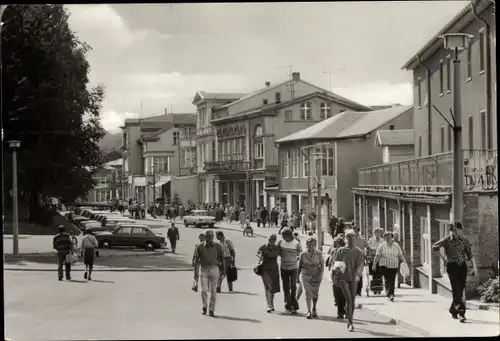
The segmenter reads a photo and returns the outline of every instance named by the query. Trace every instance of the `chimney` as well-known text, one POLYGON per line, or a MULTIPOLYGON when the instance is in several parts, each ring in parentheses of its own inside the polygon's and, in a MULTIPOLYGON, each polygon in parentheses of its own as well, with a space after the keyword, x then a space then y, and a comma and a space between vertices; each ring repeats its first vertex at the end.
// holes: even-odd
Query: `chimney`
POLYGON ((268 80, 266 83, 265 81, 265 86, 268 87, 270 87, 270 83, 271 84, 268 80))
POLYGON ((300 73, 298 72, 293 72, 292 75, 292 79, 295 81, 299 81, 300 79, 300 73))
POLYGON ((167 115, 167 108, 164 109, 164 114, 167 115))

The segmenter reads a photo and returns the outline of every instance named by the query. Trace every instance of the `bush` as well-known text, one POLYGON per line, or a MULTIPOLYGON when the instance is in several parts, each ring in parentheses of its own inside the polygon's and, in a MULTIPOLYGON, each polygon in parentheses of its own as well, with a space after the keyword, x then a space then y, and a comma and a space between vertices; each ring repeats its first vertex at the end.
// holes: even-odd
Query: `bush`
POLYGON ((487 281, 481 285, 478 289, 478 292, 480 296, 482 301, 486 303, 499 303, 499 277, 497 276, 496 278, 492 278, 487 281))

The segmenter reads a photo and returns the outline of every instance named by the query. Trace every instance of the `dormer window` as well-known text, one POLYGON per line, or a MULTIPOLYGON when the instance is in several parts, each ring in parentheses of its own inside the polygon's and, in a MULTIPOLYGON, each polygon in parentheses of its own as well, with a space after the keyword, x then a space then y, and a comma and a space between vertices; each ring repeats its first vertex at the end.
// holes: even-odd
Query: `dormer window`
POLYGON ((331 109, 328 103, 321 103, 320 111, 321 113, 321 118, 322 120, 330 118, 332 115, 331 113, 331 109))
POLYGON ((268 100, 267 99, 263 99, 263 104, 266 105, 268 104, 268 100))
POLYGON ((300 110, 300 119, 303 120, 312 120, 312 116, 311 103, 309 102, 303 102, 305 103, 301 103, 300 110))

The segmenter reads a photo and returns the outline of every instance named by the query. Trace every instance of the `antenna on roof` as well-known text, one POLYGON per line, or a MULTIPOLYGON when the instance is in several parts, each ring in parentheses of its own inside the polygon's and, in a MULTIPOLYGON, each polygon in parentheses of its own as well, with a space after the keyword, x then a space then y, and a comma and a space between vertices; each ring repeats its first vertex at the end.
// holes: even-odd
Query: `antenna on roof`
POLYGON ((331 70, 325 70, 321 73, 326 74, 328 74, 329 79, 329 83, 328 91, 331 92, 332 92, 331 85, 331 75, 337 71, 345 71, 345 69, 333 69, 331 70))
POLYGON ((290 98, 291 100, 294 99, 294 89, 293 74, 292 69, 293 65, 285 65, 277 68, 288 68, 289 72, 288 74, 289 80, 289 84, 288 82, 287 87, 289 87, 290 91, 290 98))

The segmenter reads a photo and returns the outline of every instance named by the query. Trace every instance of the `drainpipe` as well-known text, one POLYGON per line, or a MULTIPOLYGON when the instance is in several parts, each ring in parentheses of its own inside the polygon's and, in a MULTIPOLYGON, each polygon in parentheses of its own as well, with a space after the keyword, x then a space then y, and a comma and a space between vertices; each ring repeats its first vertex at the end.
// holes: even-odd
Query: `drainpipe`
MULTIPOLYGON (((483 18, 479 16, 475 7, 471 1, 470 6, 472 12, 476 18, 484 23, 485 29, 485 37, 486 39, 485 46, 486 62, 485 60, 486 67, 485 65, 486 81, 486 109, 488 115, 492 115, 491 111, 492 103, 491 74, 491 45, 490 47, 491 39, 490 37, 491 33, 491 27, 487 21, 483 18)), ((485 147, 488 148, 488 146, 485 147)))
POLYGON ((423 64, 420 58, 417 53, 416 57, 418 64, 426 70, 427 96, 428 103, 427 104, 428 126, 428 142, 427 151, 428 155, 432 155, 432 112, 431 89, 431 73, 429 67, 423 64))

